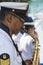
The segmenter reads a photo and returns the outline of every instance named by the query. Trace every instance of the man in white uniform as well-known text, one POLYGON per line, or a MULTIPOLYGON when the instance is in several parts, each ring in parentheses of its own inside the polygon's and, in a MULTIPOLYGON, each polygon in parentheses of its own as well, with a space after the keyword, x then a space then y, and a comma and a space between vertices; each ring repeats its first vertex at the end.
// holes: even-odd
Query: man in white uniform
MULTIPOLYGON (((22 5, 25 5, 24 3, 22 4, 22 3, 14 3, 14 2, 2 2, 2 3, 0 3, 0 7, 1 7, 1 21, 3 22, 0 24, 0 65, 21 65, 21 62, 20 63, 17 57, 18 57, 17 51, 16 51, 16 48, 14 47, 14 44, 13 41, 11 37, 12 37, 12 34, 17 34, 20 31, 23 25, 24 22, 24 18, 22 16, 24 16, 26 10, 26 7, 25 8, 22 8, 22 5), (20 5, 21 7, 19 7, 20 5)), ((27 4, 26 4, 27 5, 27 4)))
POLYGON ((26 63, 26 65, 31 65, 32 61, 31 63, 33 54, 34 47, 33 43, 35 40, 33 39, 38 37, 36 32, 35 31, 34 24, 32 23, 28 23, 30 22, 26 23, 28 22, 24 23, 25 27, 25 29, 26 33, 23 34, 20 40, 20 51, 22 51, 22 56, 26 63), (33 36, 33 37, 32 38, 32 36, 33 36))

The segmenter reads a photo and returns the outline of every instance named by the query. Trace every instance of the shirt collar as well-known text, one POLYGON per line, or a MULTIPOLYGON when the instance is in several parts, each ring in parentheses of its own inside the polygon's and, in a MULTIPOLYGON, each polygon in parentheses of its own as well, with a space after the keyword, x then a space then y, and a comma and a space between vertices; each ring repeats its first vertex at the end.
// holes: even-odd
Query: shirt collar
POLYGON ((0 28, 10 35, 9 32, 9 28, 5 25, 2 23, 0 24, 0 28))

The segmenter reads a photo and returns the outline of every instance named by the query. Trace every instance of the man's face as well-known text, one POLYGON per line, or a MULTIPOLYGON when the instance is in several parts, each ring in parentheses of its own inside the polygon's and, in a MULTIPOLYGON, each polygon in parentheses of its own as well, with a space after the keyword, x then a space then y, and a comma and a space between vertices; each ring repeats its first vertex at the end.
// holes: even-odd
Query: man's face
POLYGON ((12 27, 11 25, 12 31, 13 34, 17 34, 21 29, 23 26, 23 22, 22 22, 20 17, 20 20, 18 16, 18 18, 13 16, 12 19, 12 25, 11 23, 12 27))

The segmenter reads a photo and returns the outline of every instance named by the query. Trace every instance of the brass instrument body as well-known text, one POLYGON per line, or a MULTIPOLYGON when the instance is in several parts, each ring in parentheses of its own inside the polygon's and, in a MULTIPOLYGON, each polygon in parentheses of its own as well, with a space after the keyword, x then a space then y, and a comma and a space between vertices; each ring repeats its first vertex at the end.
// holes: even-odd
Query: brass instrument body
POLYGON ((37 39, 35 39, 34 46, 35 48, 34 49, 33 56, 32 65, 39 65, 39 40, 37 39))

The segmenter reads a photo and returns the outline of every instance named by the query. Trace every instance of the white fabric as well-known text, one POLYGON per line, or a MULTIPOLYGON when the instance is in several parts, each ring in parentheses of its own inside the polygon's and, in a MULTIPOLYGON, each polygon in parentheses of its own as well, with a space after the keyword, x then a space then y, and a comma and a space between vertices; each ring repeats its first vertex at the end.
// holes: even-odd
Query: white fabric
POLYGON ((20 51, 22 51, 22 56, 24 60, 31 59, 33 54, 33 51, 34 47, 32 43, 33 43, 34 39, 26 33, 24 33, 20 40, 20 51))
POLYGON ((0 5, 1 6, 9 8, 19 9, 24 10, 26 10, 28 3, 24 3, 18 2, 1 2, 0 5))
POLYGON ((18 56, 17 53, 17 52, 15 48, 11 39, 7 33, 1 29, 0 30, 0 55, 3 53, 5 53, 9 54, 10 58, 10 65, 21 65, 21 63, 18 59, 19 54, 18 56))
MULTIPOLYGON (((18 49, 19 51, 20 39, 22 35, 22 33, 20 31, 17 35, 13 34, 12 37, 12 38, 15 43, 16 45, 17 43, 18 49)), ((22 62, 22 60, 20 56, 18 56, 17 59, 19 62, 22 62)), ((20 65, 21 65, 21 64, 20 63, 20 65)))
POLYGON ((16 44, 17 44, 19 50, 20 40, 23 34, 20 32, 16 35, 14 34, 13 33, 12 37, 15 43, 16 44))

